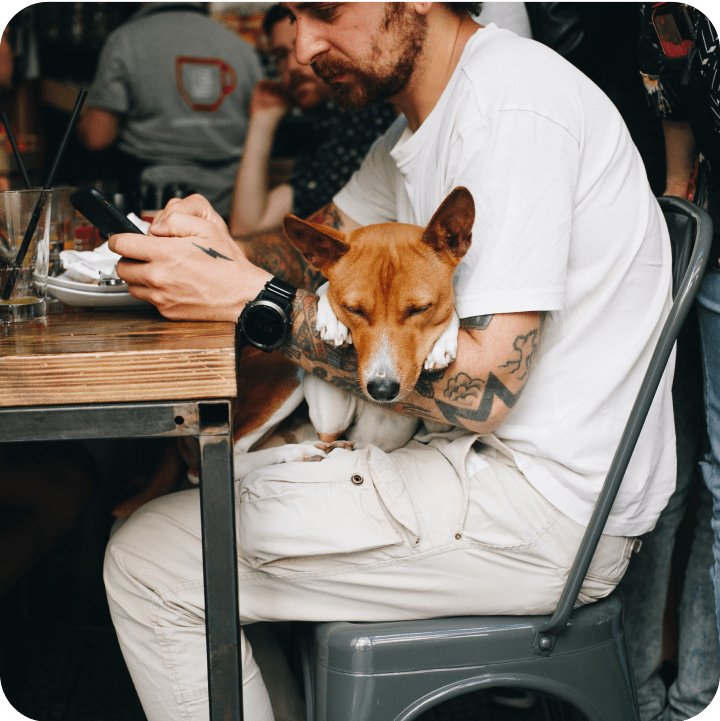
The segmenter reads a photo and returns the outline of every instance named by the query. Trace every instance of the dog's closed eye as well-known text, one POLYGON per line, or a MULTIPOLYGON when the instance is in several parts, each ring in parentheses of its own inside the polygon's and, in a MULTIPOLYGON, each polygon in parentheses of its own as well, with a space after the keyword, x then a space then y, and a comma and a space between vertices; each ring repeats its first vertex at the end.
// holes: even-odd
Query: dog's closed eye
POLYGON ((432 307, 433 303, 429 303, 423 306, 412 306, 406 310, 405 315, 409 317, 422 314, 428 311, 432 307))
POLYGON ((354 307, 346 305, 343 305, 343 309, 348 313, 357 317, 364 318, 366 314, 362 308, 358 307, 354 307))

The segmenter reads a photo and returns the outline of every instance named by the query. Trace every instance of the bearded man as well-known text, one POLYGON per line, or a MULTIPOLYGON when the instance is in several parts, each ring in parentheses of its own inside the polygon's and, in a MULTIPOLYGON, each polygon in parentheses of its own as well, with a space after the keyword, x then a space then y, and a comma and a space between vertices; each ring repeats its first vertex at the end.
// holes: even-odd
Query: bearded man
MULTIPOLYGON (((550 49, 492 26, 477 26, 461 3, 286 3, 296 21, 296 61, 313 67, 343 107, 358 108, 387 97, 404 113, 373 147, 352 180, 316 218, 345 232, 373 223, 396 221, 425 226, 445 197, 458 185, 470 189, 476 206, 472 245, 454 276, 455 306, 461 320, 457 358, 446 370, 427 377, 393 409, 454 426, 448 434, 421 433, 399 452, 337 451, 319 463, 272 466, 245 478, 240 492, 238 562, 242 620, 397 620, 468 614, 543 614, 554 609, 671 301, 670 247, 662 214, 648 186, 642 162, 615 107, 594 84, 550 49), (369 502, 355 503, 359 487, 369 502)), ((139 510, 111 540, 105 562, 110 606, 127 663, 150 721, 206 718, 202 569, 197 491, 160 498, 139 510)), ((152 240, 135 235, 113 236, 110 247, 125 257, 117 266, 134 296, 152 301, 167 318, 235 320, 272 277, 246 257, 202 198, 172 202, 152 225, 152 240)), ((586 604, 610 593, 624 574, 637 536, 651 529, 674 487, 675 459, 669 372, 662 382, 579 597, 586 604)), ((275 351, 344 389, 356 385, 356 372, 320 341, 314 326, 318 300, 310 290, 297 289, 292 300, 292 328, 275 351)), ((245 642, 243 677, 247 718, 263 720, 263 684, 245 642)))

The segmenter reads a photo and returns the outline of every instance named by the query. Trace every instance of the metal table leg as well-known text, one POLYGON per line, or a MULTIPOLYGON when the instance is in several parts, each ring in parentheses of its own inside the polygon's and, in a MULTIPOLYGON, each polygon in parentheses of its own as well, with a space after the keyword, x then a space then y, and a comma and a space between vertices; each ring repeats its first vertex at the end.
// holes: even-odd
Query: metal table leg
POLYGON ((208 688, 210 708, 210 721, 243 721, 242 686, 240 655, 240 636, 233 463, 233 445, 227 404, 201 406, 200 417, 201 434, 199 438, 200 462, 200 482, 208 667, 208 688), (224 409, 227 417, 203 419, 203 407, 219 410, 224 409))
POLYGON ((0 443, 39 440, 190 436, 198 436, 200 453, 200 491, 202 522, 210 716, 210 721, 243 721, 239 610, 238 599, 232 437, 230 403, 226 401, 157 402, 11 408, 0 408, 0 443))

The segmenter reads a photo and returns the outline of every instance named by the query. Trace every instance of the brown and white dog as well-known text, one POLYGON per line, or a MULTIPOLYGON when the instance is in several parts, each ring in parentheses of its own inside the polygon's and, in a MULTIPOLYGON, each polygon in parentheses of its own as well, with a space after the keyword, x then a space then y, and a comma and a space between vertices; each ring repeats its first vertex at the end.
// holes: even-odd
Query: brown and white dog
MULTIPOLYGON (((447 367, 456 357, 459 322, 454 307, 453 280, 454 271, 470 247, 475 211, 470 191, 459 186, 444 200, 426 228, 409 224, 389 223, 366 226, 348 234, 289 215, 283 220, 288 239, 329 282, 319 289, 317 328, 323 340, 336 346, 351 342, 357 351, 359 383, 367 401, 349 394, 310 374, 305 374, 279 354, 267 355, 253 348, 243 349, 238 368, 238 404, 233 420, 235 444, 234 460, 236 480, 265 465, 323 457, 333 443, 343 436, 349 447, 373 444, 386 452, 404 446, 417 431, 420 419, 390 410, 382 405, 403 399, 415 386, 422 371, 447 367), (306 399, 312 424, 282 425, 301 404, 306 399)), ((185 441, 166 448, 166 456, 144 489, 112 512, 119 517, 127 516, 145 502, 171 490, 184 463, 190 467, 189 478, 197 483, 194 446, 185 441)))
POLYGON ((287 237, 311 265, 320 271, 329 281, 318 290, 317 328, 323 340, 336 346, 351 342, 357 351, 360 388, 371 403, 365 404, 310 374, 303 379, 311 419, 322 440, 330 442, 342 435, 360 445, 372 444, 389 451, 404 445, 417 430, 419 419, 395 413, 376 405, 400 400, 415 387, 422 369, 431 370, 446 367, 456 357, 459 320, 454 308, 453 273, 470 246, 475 213, 472 195, 465 187, 459 187, 452 191, 435 213, 427 227, 396 223, 370 225, 346 234, 329 227, 304 221, 294 216, 285 216, 284 227, 287 237))

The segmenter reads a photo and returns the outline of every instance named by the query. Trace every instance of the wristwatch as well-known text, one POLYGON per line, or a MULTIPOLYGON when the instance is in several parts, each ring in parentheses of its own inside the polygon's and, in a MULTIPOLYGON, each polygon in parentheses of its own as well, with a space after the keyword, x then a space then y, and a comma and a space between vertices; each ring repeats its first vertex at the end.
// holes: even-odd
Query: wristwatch
POLYGON ((236 341, 239 348, 249 344, 266 352, 270 352, 280 346, 288 336, 291 328, 290 313, 291 305, 297 290, 294 286, 276 277, 273 277, 255 299, 247 304, 239 317, 236 329, 236 341))

